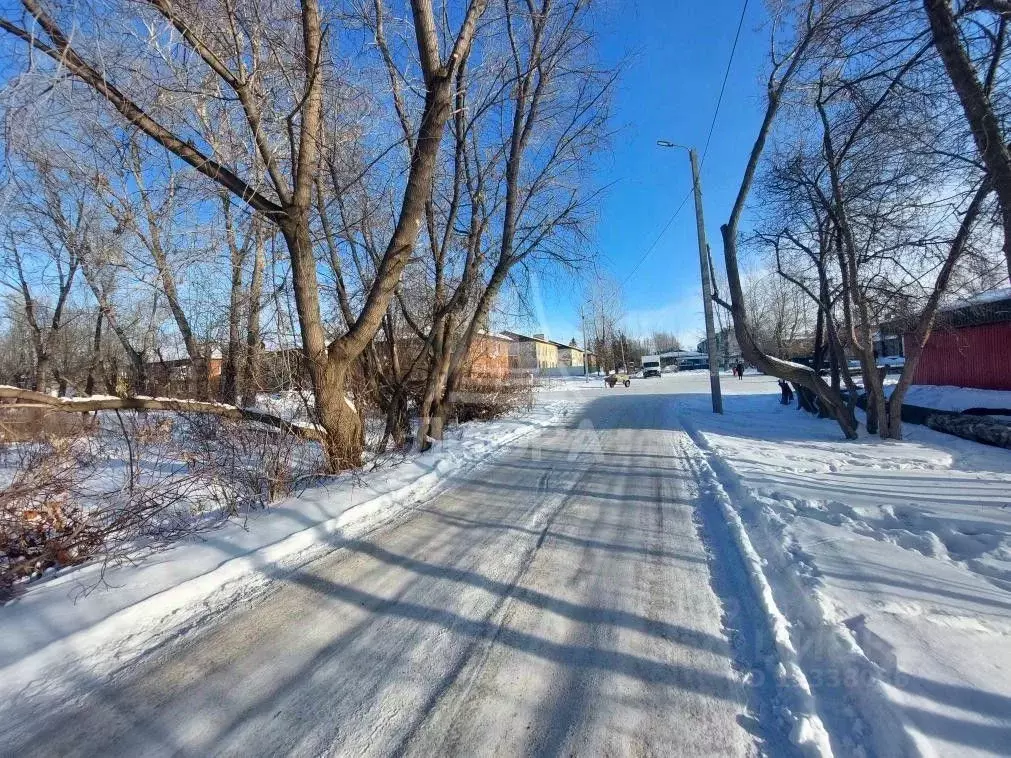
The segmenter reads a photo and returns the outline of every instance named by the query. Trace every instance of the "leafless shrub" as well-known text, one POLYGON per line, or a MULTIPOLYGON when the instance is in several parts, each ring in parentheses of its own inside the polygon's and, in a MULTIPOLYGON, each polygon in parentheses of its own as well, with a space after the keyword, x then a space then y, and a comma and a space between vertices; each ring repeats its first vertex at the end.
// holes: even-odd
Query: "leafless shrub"
POLYGON ((462 423, 473 420, 489 420, 532 407, 533 401, 533 387, 529 381, 521 379, 476 376, 465 380, 453 399, 454 413, 458 422, 462 423))
POLYGON ((86 433, 92 425, 92 417, 80 414, 55 413, 46 408, 6 408, 0 405, 0 443, 9 443, 23 441, 31 441, 41 439, 75 437, 86 433))
POLYGON ((87 559, 103 540, 96 524, 76 501, 75 494, 94 460, 89 444, 74 444, 64 438, 0 445, 0 468, 10 474, 0 495, 0 603, 10 598, 14 582, 38 574, 54 565, 73 565, 87 559))
POLYGON ((273 501, 292 493, 313 478, 321 475, 326 470, 321 447, 283 431, 264 426, 241 424, 218 418, 195 414, 179 418, 180 438, 186 450, 190 471, 215 484, 221 492, 226 493, 226 512, 235 516, 242 508, 263 508, 273 501))
POLYGON ((143 552, 159 548, 259 508, 296 490, 326 469, 321 446, 272 427, 199 414, 101 412, 84 434, 60 436, 39 432, 33 441, 0 442, 0 603, 13 596, 20 582, 51 569, 97 560, 106 563, 131 560, 143 552))

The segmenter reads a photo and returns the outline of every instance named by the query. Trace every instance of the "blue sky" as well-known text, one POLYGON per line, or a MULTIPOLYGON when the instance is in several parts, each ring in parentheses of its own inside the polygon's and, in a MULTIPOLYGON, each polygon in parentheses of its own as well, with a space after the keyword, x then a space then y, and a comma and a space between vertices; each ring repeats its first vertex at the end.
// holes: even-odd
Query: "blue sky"
MULTIPOLYGON (((614 101, 615 139, 598 164, 594 181, 611 186, 601 203, 594 238, 603 265, 623 287, 626 326, 633 332, 648 332, 656 328, 673 331, 694 345, 703 329, 694 209, 691 197, 643 263, 635 267, 692 186, 687 152, 658 148, 657 138, 696 146, 702 153, 744 0, 607 0, 598 12, 598 45, 605 62, 626 61, 614 101)), ((702 171, 706 228, 714 259, 719 267, 722 255, 718 226, 728 217, 761 114, 762 82, 767 56, 766 10, 761 0, 750 0, 716 126, 702 171)), ((566 341, 579 334, 577 285, 566 282, 540 282, 538 326, 553 338, 566 341)))

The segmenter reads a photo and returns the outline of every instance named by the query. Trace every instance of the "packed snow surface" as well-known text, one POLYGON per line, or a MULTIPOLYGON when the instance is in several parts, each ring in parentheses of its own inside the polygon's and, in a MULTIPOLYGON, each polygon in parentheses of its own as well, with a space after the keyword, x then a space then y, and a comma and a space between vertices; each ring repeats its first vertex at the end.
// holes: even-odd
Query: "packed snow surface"
POLYGON ((724 630, 724 614, 738 615, 715 590, 710 569, 717 559, 701 536, 695 510, 700 493, 691 469, 698 453, 676 425, 669 395, 612 394, 602 389, 558 423, 503 445, 495 457, 458 471, 443 490, 406 501, 398 516, 368 530, 339 528, 318 537, 328 550, 314 561, 277 576, 270 590, 225 610, 109 677, 80 673, 74 681, 81 701, 0 719, 3 743, 21 754, 87 754, 506 755, 753 755, 756 736, 788 755, 820 733, 812 713, 793 714, 801 700, 774 681, 775 655, 756 664, 769 681, 770 700, 754 704, 745 680, 754 663, 751 649, 735 650, 724 630))
POLYGON ((32 702, 19 695, 32 694, 40 687, 47 696, 77 689, 81 680, 99 678, 133 655, 139 654, 202 621, 267 584, 275 571, 309 561, 334 533, 355 534, 393 516, 418 497, 432 491, 450 475, 481 460, 499 446, 540 428, 565 411, 565 400, 543 402, 525 417, 469 425, 449 431, 446 442, 438 449, 371 472, 344 475, 253 514, 242 524, 233 522, 133 564, 109 566, 94 564, 68 569, 29 585, 25 595, 0 608, 0 724, 13 713, 31 716, 32 702))

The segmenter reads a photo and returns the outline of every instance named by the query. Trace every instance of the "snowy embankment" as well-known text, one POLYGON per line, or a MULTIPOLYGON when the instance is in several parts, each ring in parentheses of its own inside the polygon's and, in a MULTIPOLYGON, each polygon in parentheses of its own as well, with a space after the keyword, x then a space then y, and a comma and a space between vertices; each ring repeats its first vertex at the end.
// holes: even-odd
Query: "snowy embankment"
POLYGON ((131 565, 108 566, 90 565, 67 569, 32 584, 24 595, 0 608, 0 720, 29 718, 40 697, 59 699, 81 691, 128 660, 170 639, 267 586, 273 577, 328 551, 328 541, 337 535, 344 539, 358 536, 408 510, 420 498, 429 496, 456 471, 471 467, 500 447, 553 423, 568 412, 565 399, 547 399, 525 415, 489 422, 474 422, 448 430, 445 441, 437 449, 376 470, 345 475, 281 501, 249 517, 243 525, 232 522, 131 565))
POLYGON ((743 545, 761 557, 759 583, 768 582, 773 604, 788 621, 790 646, 814 696, 818 713, 838 755, 1006 755, 1011 741, 1011 503, 1011 454, 907 424, 905 441, 843 441, 834 422, 816 419, 778 404, 775 385, 767 377, 747 377, 744 382, 725 382, 726 414, 720 418, 707 412, 708 398, 703 394, 683 396, 679 403, 680 416, 726 492, 727 520, 743 524, 743 545))
POLYGON ((1011 391, 1001 390, 989 390, 948 386, 913 385, 909 388, 904 399, 904 404, 948 411, 962 411, 972 408, 999 409, 1011 409, 1011 391))

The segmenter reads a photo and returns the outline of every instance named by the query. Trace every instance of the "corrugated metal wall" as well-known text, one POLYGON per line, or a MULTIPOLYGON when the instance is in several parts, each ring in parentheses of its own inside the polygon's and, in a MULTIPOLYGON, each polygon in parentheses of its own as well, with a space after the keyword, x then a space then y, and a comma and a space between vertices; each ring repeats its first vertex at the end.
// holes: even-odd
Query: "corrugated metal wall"
POLYGON ((941 329, 932 334, 925 347, 914 378, 914 384, 962 386, 989 389, 1011 390, 1011 322, 999 323, 953 329, 941 329))

